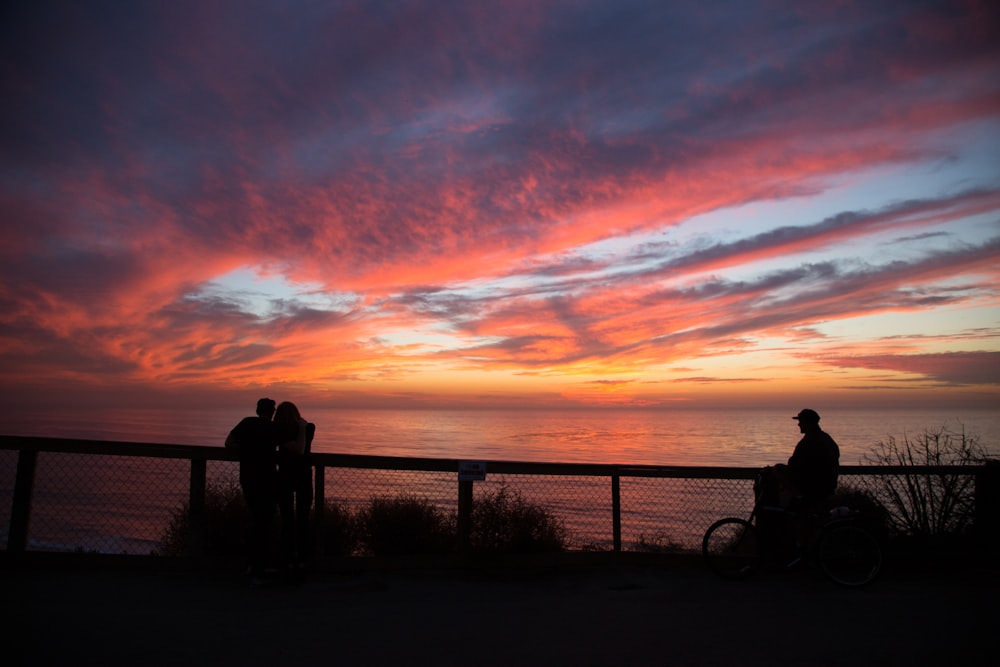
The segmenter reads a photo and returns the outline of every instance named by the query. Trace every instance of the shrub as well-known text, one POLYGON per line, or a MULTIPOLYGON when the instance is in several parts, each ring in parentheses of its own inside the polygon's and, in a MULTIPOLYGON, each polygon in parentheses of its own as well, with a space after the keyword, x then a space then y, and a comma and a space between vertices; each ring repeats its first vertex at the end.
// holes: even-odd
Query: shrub
POLYGON ((313 526, 316 552, 317 557, 341 557, 353 555, 358 548, 358 536, 354 516, 343 506, 327 501, 321 514, 316 514, 313 526))
POLYGON ((477 497, 473 503, 469 541, 471 550, 475 552, 506 553, 534 553, 560 551, 564 549, 566 541, 566 531, 562 523, 554 517, 543 507, 527 502, 517 489, 510 489, 506 483, 502 483, 495 493, 485 493, 477 497))
POLYGON ((674 541, 665 533, 658 533, 648 536, 642 532, 638 537, 634 544, 633 551, 637 552, 646 553, 662 554, 681 553, 686 550, 684 545, 674 541))
POLYGON ((884 505, 867 490, 853 487, 841 483, 830 500, 829 507, 833 508, 845 506, 858 513, 860 524, 881 542, 888 538, 889 528, 889 515, 884 505))
POLYGON ((401 494, 395 497, 373 497, 366 506, 358 511, 356 521, 358 536, 367 554, 378 556, 388 556, 445 553, 452 550, 456 541, 454 525, 445 514, 428 500, 407 494, 401 494))
MULTIPOLYGON (((901 475, 887 474, 874 476, 877 486, 875 493, 885 507, 890 528, 896 533, 916 537, 930 537, 961 534, 972 524, 974 509, 974 476, 970 474, 932 473, 909 473, 901 475)), ((906 466, 948 466, 981 464, 986 460, 985 449, 980 445, 978 436, 952 431, 943 426, 936 430, 925 429, 921 434, 912 439, 905 435, 901 443, 891 436, 876 444, 863 460, 866 464, 906 466)))
MULTIPOLYGON (((210 483, 206 489, 205 506, 205 537, 204 552, 207 556, 229 560, 234 560, 245 557, 248 537, 248 512, 239 484, 235 482, 210 483)), ((172 512, 170 521, 160 540, 160 554, 167 556, 182 556, 187 554, 190 540, 189 501, 184 501, 181 506, 172 512)))
MULTIPOLYGON (((245 559, 248 553, 251 525, 249 513, 240 486, 236 481, 209 484, 206 489, 205 510, 205 534, 204 555, 212 558, 235 561, 245 559)), ((314 512, 314 522, 312 526, 318 556, 334 557, 351 555, 357 548, 357 538, 352 515, 343 507, 328 501, 321 518, 314 512)), ((189 501, 184 501, 178 508, 172 511, 170 521, 160 540, 160 548, 156 553, 167 556, 185 556, 188 552, 190 538, 189 501)), ((280 526, 280 518, 276 507, 270 548, 277 550, 280 526)))

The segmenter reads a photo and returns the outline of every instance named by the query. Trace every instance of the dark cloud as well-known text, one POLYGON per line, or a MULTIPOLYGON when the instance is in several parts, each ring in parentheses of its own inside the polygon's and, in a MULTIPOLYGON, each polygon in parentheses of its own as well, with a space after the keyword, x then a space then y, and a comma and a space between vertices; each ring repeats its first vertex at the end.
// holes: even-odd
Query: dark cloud
POLYGON ((899 372, 920 375, 948 385, 1000 385, 1000 352, 988 351, 970 351, 927 354, 911 354, 905 355, 889 354, 873 356, 858 355, 826 358, 823 362, 838 367, 853 367, 881 371, 899 372))

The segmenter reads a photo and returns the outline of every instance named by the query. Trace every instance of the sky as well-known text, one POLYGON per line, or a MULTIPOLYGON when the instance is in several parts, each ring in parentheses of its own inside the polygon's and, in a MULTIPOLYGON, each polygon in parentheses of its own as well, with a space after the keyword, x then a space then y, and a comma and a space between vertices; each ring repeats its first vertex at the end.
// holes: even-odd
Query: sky
POLYGON ((40 408, 243 405, 262 394, 322 407, 645 407, 757 405, 1000 406, 1000 4, 983 0, 832 2, 515 0, 508 2, 363 1, 63 2, 5 2, 0 30, 0 394, 8 406, 40 408))

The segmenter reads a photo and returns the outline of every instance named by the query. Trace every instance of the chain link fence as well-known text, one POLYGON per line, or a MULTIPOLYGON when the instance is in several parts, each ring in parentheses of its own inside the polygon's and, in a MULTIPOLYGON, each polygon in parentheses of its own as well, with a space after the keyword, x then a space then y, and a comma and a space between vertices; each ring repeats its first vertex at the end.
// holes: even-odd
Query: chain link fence
MULTIPOLYGON (((0 546, 12 551, 25 490, 16 488, 27 467, 20 457, 36 454, 27 498, 30 520, 26 520, 23 550, 34 551, 91 552, 117 554, 156 554, 171 518, 191 503, 195 462, 204 462, 204 486, 238 485, 239 467, 232 452, 216 448, 26 438, 0 437, 0 546)), ((514 490, 528 502, 543 508, 565 527, 569 550, 698 551, 705 528, 722 516, 748 516, 753 503, 753 479, 757 470, 741 468, 661 468, 650 466, 626 467, 488 462, 486 480, 474 482, 474 496, 495 492, 502 487, 514 490)), ((374 498, 406 496, 423 499, 450 515, 459 511, 458 461, 319 454, 313 457, 321 465, 317 492, 328 503, 356 512, 374 498)), ((885 488, 885 475, 907 475, 906 471, 849 467, 841 485, 877 495, 885 488)), ((952 473, 974 476, 979 468, 969 467, 952 473)))

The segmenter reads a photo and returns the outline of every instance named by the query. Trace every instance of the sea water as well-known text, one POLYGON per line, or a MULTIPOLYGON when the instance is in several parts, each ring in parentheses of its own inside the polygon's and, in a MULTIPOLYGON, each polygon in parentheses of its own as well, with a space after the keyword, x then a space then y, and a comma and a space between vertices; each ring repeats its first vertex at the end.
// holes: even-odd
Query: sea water
MULTIPOLYGON (((724 466, 761 466, 786 460, 801 435, 792 416, 799 410, 719 410, 697 409, 644 410, 487 410, 405 410, 373 409, 355 410, 302 406, 303 416, 318 426, 313 449, 318 452, 458 459, 579 463, 724 466)), ((30 435, 135 442, 222 446, 229 429, 253 411, 216 410, 114 409, 11 415, 0 432, 9 435, 30 435)), ((926 431, 947 431, 976 438, 990 455, 1000 455, 1000 410, 975 409, 953 410, 832 410, 822 410, 821 426, 841 445, 841 464, 855 464, 888 438, 914 440, 926 431)))

